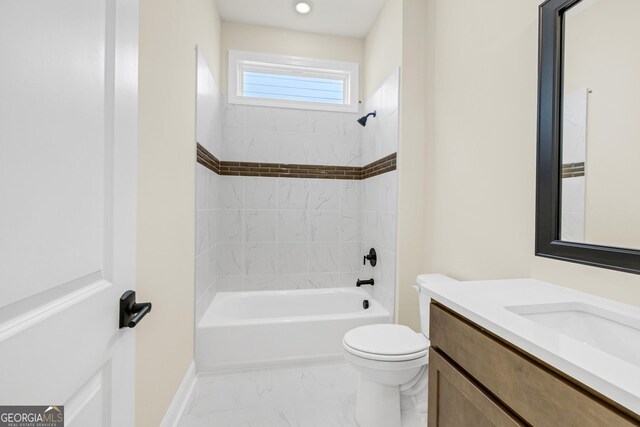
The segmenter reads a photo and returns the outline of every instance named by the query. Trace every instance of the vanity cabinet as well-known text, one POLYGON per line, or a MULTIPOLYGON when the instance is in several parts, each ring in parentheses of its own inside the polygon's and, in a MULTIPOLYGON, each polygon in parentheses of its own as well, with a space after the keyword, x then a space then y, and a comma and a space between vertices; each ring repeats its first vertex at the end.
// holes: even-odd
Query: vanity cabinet
POLYGON ((429 406, 428 427, 536 426, 573 427, 613 427, 640 426, 640 417, 612 402, 569 377, 527 354, 523 351, 437 302, 433 301, 430 308, 430 332, 431 344, 429 366, 429 406))

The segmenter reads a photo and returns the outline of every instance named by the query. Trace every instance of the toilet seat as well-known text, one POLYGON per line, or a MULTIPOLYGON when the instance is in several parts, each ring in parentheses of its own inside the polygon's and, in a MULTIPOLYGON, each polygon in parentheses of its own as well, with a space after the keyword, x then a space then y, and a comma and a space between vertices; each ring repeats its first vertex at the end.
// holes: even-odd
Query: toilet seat
POLYGON ((429 341, 424 335, 415 332, 406 326, 391 324, 379 324, 359 327, 347 332, 344 337, 343 342, 344 349, 352 355, 375 361, 402 362, 423 358, 428 355, 429 341))

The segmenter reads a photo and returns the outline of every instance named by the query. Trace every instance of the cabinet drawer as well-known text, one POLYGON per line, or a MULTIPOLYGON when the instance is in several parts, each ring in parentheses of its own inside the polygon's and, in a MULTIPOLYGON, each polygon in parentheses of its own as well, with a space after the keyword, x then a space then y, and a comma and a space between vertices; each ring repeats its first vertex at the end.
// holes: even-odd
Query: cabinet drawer
POLYGON ((428 427, 459 427, 463 426, 484 427, 517 427, 525 425, 506 408, 483 392, 482 388, 464 373, 460 371, 439 354, 431 348, 429 358, 429 400, 428 427))
POLYGON ((514 348, 503 343, 467 320, 460 317, 437 303, 432 303, 430 313, 430 334, 432 347, 447 355, 451 359, 464 371, 487 389, 505 405, 526 422, 534 426, 593 427, 614 426, 618 427, 639 426, 639 422, 588 391, 581 388, 514 348))

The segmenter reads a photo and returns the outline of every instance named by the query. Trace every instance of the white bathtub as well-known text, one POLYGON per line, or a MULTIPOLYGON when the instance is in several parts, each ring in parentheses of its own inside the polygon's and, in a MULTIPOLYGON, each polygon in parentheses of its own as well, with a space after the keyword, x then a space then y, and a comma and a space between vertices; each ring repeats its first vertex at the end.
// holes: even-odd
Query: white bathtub
POLYGON ((363 290, 356 288, 338 288, 334 289, 218 293, 198 324, 196 332, 196 364, 199 373, 275 364, 283 362, 319 360, 342 356, 342 337, 349 329, 368 324, 391 322, 390 314, 363 290), (370 305, 368 309, 363 308, 363 300, 368 300, 370 305))

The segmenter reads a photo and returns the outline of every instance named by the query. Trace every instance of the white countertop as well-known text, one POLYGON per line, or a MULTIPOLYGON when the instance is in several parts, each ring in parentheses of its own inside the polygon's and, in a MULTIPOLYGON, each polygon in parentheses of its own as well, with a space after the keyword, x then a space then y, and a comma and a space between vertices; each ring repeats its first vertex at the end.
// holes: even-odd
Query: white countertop
POLYGON ((433 299, 541 360, 634 412, 640 415, 640 365, 628 362, 585 343, 509 311, 505 307, 563 303, 585 303, 633 318, 635 325, 640 324, 640 308, 624 304, 533 279, 455 282, 445 282, 420 285, 422 290, 433 299))

